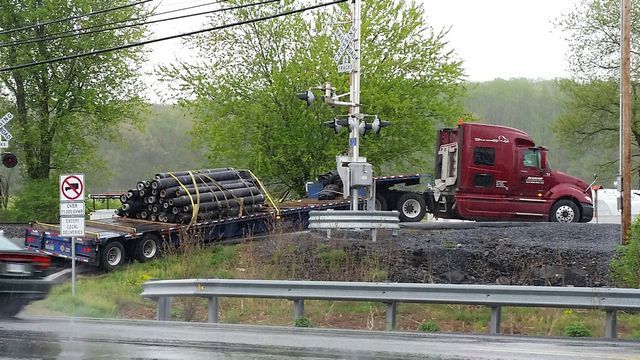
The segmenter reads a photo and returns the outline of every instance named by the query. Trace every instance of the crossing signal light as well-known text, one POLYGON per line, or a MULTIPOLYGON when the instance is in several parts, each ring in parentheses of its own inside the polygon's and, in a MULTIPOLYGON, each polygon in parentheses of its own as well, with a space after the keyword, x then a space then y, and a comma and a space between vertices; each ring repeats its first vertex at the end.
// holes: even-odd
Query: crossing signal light
POLYGON ((390 125, 390 122, 386 121, 382 121, 377 117, 379 116, 375 116, 375 118, 373 122, 371 123, 370 128, 371 129, 372 129, 375 134, 379 134, 382 128, 387 127, 390 125))
POLYGON ((297 93, 297 97, 301 100, 305 101, 307 104, 307 106, 311 106, 315 99, 314 93, 310 91, 312 90, 309 90, 305 92, 297 93))
POLYGON ((2 155, 2 163, 5 167, 9 168, 13 168, 14 167, 18 164, 18 160, 16 156, 12 153, 5 153, 3 154, 2 155))
POLYGON ((345 127, 349 126, 349 122, 348 119, 335 119, 331 121, 323 122, 324 126, 334 129, 335 134, 338 134, 343 127, 345 127))

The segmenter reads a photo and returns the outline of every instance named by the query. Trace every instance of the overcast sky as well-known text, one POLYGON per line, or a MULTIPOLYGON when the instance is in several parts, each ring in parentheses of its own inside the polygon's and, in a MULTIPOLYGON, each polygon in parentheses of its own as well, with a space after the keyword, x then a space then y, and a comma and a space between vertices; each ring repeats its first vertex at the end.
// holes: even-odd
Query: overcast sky
POLYGON ((554 20, 575 8, 577 0, 417 0, 424 6, 428 22, 436 28, 451 27, 448 38, 450 45, 464 62, 464 66, 470 79, 474 81, 484 81, 499 78, 525 77, 547 79, 568 76, 566 56, 568 47, 560 30, 553 25, 554 20))
MULTIPOLYGON (((574 8, 579 0, 415 0, 423 5, 427 18, 427 22, 437 30, 443 28, 451 28, 447 38, 449 45, 463 62, 469 81, 485 81, 501 78, 523 77, 537 79, 549 79, 568 76, 566 56, 568 48, 561 31, 553 26, 553 21, 574 8)), ((173 61, 176 56, 188 59, 192 55, 181 44, 180 39, 153 44, 152 53, 145 69, 150 70, 156 65, 173 61)), ((201 28, 205 17, 200 17, 178 22, 161 23, 152 27, 156 37, 169 35, 201 28)), ((211 2, 210 0, 164 0, 157 11, 162 11, 211 2)), ((189 12, 210 10, 215 7, 203 7, 189 12)), ((149 85, 159 88, 158 84, 152 81, 149 85)), ((149 96, 156 101, 154 95, 149 96)))

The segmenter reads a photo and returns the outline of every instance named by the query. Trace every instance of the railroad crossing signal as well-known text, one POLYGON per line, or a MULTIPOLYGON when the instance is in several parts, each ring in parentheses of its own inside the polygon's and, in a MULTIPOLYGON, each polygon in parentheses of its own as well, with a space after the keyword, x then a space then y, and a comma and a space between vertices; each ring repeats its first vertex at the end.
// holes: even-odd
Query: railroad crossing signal
POLYGON ((12 135, 9 132, 4 126, 10 121, 13 119, 13 115, 9 112, 3 116, 0 120, 0 148, 8 148, 8 141, 12 139, 12 135))
POLYGON ((18 164, 18 160, 16 156, 14 154, 10 153, 3 153, 1 157, 3 165, 8 168, 12 168, 16 166, 18 164))

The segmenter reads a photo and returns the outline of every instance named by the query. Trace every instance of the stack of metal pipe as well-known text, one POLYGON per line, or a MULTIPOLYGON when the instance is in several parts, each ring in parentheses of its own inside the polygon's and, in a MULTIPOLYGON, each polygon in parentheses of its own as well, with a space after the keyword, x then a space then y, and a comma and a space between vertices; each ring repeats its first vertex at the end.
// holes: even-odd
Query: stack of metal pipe
POLYGON ((197 170, 159 173, 151 180, 138 182, 135 188, 119 196, 123 206, 117 211, 118 216, 174 223, 183 223, 198 222, 245 215, 260 210, 264 204, 265 196, 256 185, 256 182, 250 172, 228 168, 197 170))

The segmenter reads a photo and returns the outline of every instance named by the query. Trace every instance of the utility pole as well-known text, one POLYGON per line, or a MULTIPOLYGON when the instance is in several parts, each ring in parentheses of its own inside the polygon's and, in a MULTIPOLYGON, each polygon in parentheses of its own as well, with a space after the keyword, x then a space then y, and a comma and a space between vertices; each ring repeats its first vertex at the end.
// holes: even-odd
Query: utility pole
POLYGON ((628 239, 627 238, 631 223, 631 140, 632 110, 630 68, 631 21, 631 0, 621 0, 621 54, 620 77, 620 129, 621 155, 620 159, 622 198, 621 227, 621 244, 625 245, 628 239))
MULTIPOLYGON (((355 30, 352 42, 352 46, 356 57, 352 60, 353 68, 350 77, 351 81, 350 92, 350 103, 356 104, 350 110, 350 120, 353 124, 350 134, 349 145, 349 152, 352 158, 352 162, 356 163, 360 161, 359 156, 359 146, 360 138, 359 134, 360 120, 360 85, 361 73, 360 69, 361 65, 361 28, 362 20, 361 18, 362 4, 361 0, 352 0, 351 6, 352 28, 355 30)), ((359 192, 357 188, 351 188, 351 210, 358 210, 359 199, 358 201, 359 192)))

